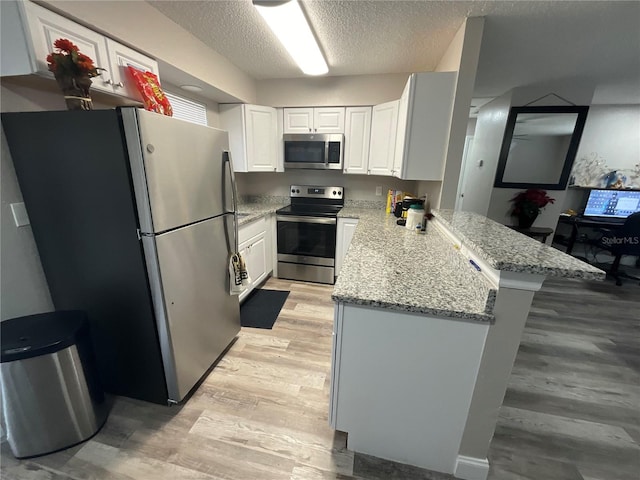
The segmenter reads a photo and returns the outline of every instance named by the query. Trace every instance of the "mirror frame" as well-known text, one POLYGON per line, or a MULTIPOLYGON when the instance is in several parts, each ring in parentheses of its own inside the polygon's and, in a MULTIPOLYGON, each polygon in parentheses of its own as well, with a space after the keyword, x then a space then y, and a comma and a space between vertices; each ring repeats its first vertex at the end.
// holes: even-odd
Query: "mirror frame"
POLYGON ((566 188, 582 134, 583 132, 589 108, 588 106, 541 106, 537 107, 512 107, 509 113, 502 145, 499 156, 497 169, 494 184, 494 188, 538 188, 549 190, 563 190, 566 188), (575 127, 571 139, 560 178, 558 182, 549 184, 520 182, 507 182, 503 181, 504 174, 506 167, 513 134, 516 124, 517 115, 521 113, 577 113, 577 117, 575 127))

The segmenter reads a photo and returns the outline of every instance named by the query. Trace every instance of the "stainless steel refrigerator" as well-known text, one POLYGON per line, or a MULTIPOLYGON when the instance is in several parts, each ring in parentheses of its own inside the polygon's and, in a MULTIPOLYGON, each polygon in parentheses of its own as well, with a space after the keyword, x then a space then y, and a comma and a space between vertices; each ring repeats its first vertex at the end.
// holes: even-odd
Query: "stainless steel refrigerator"
POLYGON ((228 255, 236 248, 235 182, 228 154, 228 133, 127 106, 116 110, 12 113, 2 114, 2 122, 45 274, 56 310, 78 309, 87 311, 102 382, 109 392, 163 404, 181 402, 221 356, 240 330, 238 297, 229 295, 228 255))

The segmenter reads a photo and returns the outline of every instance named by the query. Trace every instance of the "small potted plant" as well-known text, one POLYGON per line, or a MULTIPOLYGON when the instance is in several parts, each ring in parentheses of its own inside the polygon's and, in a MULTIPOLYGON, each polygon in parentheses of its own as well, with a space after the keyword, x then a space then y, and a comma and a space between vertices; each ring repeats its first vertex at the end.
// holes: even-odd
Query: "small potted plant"
POLYGON ((48 69, 52 72, 59 86, 64 94, 65 101, 69 110, 92 110, 92 102, 89 91, 92 82, 90 78, 100 75, 103 68, 96 67, 90 57, 79 52, 78 47, 67 39, 57 39, 54 43, 55 51, 47 56, 48 69))
POLYGON ((511 215, 518 218, 518 226, 521 228, 530 228, 541 211, 547 204, 555 202, 555 199, 548 196, 546 190, 536 189, 529 189, 516 195, 510 200, 513 204, 511 215))

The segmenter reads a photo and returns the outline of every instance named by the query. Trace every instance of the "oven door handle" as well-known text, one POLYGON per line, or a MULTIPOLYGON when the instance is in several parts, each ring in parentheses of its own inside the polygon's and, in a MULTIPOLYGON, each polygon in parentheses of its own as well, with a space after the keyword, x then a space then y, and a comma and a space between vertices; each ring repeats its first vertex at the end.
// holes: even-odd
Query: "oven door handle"
POLYGON ((316 217, 294 216, 290 216, 278 215, 275 220, 279 221, 297 223, 305 223, 326 224, 330 225, 332 224, 336 224, 336 218, 320 218, 316 217))

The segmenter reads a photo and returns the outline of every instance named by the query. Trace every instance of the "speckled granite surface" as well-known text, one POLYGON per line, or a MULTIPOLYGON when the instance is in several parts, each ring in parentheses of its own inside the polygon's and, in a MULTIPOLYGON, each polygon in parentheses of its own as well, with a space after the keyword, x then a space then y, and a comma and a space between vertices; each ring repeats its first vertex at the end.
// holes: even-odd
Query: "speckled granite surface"
POLYGON ((263 204, 284 206, 290 204, 290 198, 286 196, 260 195, 239 195, 239 203, 244 204, 263 204))
POLYGON ((485 277, 470 266, 436 228, 428 228, 426 234, 417 234, 397 225, 396 218, 385 214, 383 209, 368 209, 345 206, 338 216, 344 218, 358 218, 359 222, 332 295, 335 301, 473 321, 492 322, 494 318, 492 313, 496 292, 485 277))
POLYGON ((273 213, 285 204, 269 203, 240 203, 238 206, 238 215, 239 213, 238 225, 241 226, 252 222, 266 215, 273 213))
POLYGON ((338 213, 338 218, 353 218, 358 219, 365 218, 376 219, 380 220, 381 216, 386 217, 383 207, 375 208, 364 207, 358 206, 344 206, 338 213))
POLYGON ((381 201, 377 200, 378 201, 366 200, 354 200, 346 198, 344 202, 344 206, 348 208, 349 207, 359 208, 378 209, 382 209, 384 210, 386 203, 385 201, 381 201))
POLYGON ((433 214, 466 245, 473 250, 495 269, 503 271, 518 272, 570 278, 577 278, 593 280, 604 280, 605 272, 549 246, 515 231, 483 216, 470 212, 459 212, 451 210, 433 210, 433 214))

